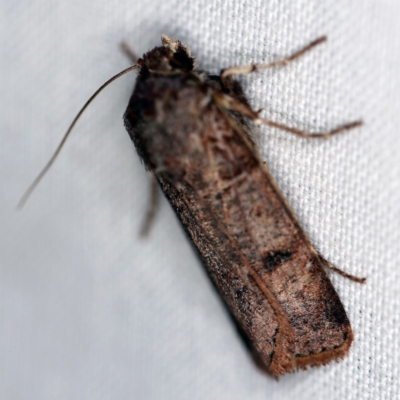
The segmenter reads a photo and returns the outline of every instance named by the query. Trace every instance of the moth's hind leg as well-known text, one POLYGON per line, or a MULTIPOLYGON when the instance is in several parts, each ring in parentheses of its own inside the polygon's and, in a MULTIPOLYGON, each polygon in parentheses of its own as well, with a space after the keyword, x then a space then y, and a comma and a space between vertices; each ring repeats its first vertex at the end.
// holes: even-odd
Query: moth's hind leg
POLYGON ((138 58, 137 56, 127 43, 124 41, 122 41, 119 45, 119 46, 122 51, 132 62, 134 64, 137 62, 138 58))
POLYGON ((348 279, 358 283, 364 283, 366 282, 366 278, 362 278, 349 274, 346 272, 336 267, 331 263, 319 254, 318 255, 319 257, 322 262, 327 268, 340 275, 348 279))
POLYGON ((153 173, 149 172, 148 174, 149 178, 149 194, 147 208, 145 216, 143 220, 142 225, 140 231, 140 236, 144 237, 148 235, 153 224, 157 210, 158 205, 159 201, 159 194, 157 181, 153 173))
POLYGON ((326 36, 322 36, 313 41, 299 50, 295 52, 289 56, 279 60, 270 63, 264 64, 252 64, 232 67, 222 70, 220 74, 221 81, 224 82, 230 76, 235 75, 239 75, 248 74, 262 69, 266 69, 276 67, 285 66, 306 53, 312 49, 316 46, 326 41, 327 40, 326 36))

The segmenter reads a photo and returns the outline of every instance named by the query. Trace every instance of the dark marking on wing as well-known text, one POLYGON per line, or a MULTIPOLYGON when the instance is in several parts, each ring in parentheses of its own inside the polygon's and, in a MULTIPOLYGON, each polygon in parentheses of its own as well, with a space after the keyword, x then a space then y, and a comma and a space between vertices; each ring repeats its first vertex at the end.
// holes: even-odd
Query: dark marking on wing
POLYGON ((288 250, 271 250, 263 259, 263 265, 265 269, 269 272, 271 272, 278 266, 283 263, 284 263, 289 260, 292 254, 292 252, 288 250))

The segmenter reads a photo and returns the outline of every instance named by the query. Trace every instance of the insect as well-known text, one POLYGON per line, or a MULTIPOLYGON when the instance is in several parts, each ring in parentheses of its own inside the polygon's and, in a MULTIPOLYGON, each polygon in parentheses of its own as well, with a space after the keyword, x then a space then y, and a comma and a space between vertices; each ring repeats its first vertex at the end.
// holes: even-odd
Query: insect
MULTIPOLYGON (((257 152, 254 137, 254 124, 265 124, 302 137, 328 137, 361 125, 361 121, 356 121, 324 133, 310 134, 301 130, 262 118, 258 112, 252 110, 238 82, 233 79, 234 75, 246 74, 262 69, 287 65, 327 39, 323 36, 286 58, 269 64, 239 66, 223 70, 219 76, 196 70, 195 59, 181 42, 162 35, 162 45, 146 53, 131 66, 106 82, 88 101, 74 120, 53 156, 23 197, 20 204, 24 202, 54 161, 80 115, 103 88, 120 76, 134 69, 139 70, 135 88, 124 116, 124 123, 143 163, 155 178, 195 246, 209 274, 241 330, 248 339, 255 357, 270 374, 277 376, 301 368, 323 365, 346 356, 353 339, 353 333, 343 306, 325 271, 327 267, 355 281, 364 282, 364 278, 356 278, 334 267, 317 252, 307 238, 257 152)), ((149 211, 145 231, 153 213, 149 211)))

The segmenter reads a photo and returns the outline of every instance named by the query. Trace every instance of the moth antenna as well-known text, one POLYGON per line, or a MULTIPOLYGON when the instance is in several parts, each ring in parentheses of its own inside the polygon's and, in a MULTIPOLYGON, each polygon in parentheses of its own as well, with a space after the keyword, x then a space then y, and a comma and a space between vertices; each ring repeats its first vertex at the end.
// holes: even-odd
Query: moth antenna
POLYGON ((21 198, 17 206, 18 209, 21 209, 25 204, 32 193, 53 164, 63 147, 67 139, 74 127, 77 122, 83 113, 90 104, 97 96, 102 90, 115 80, 129 72, 135 69, 141 68, 139 64, 135 64, 125 69, 114 76, 104 83, 89 99, 81 109, 76 116, 70 125, 59 144, 55 151, 45 166, 31 184, 25 192, 21 198))

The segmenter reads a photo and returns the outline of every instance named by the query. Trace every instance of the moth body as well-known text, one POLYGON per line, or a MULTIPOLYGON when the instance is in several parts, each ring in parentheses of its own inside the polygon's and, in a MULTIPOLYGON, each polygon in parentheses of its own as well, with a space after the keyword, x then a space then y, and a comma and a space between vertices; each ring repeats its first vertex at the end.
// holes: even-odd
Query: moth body
POLYGON ((209 274, 241 329, 248 338, 255 356, 272 375, 280 375, 298 368, 321 365, 345 357, 353 339, 351 327, 343 306, 324 269, 324 261, 313 248, 259 156, 256 149, 253 128, 246 115, 225 105, 231 100, 245 109, 250 109, 240 85, 229 76, 225 79, 195 69, 195 61, 188 49, 178 41, 162 36, 163 45, 148 52, 138 62, 140 69, 135 88, 124 116, 125 125, 146 168, 152 172, 199 253, 209 274))

